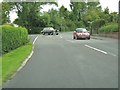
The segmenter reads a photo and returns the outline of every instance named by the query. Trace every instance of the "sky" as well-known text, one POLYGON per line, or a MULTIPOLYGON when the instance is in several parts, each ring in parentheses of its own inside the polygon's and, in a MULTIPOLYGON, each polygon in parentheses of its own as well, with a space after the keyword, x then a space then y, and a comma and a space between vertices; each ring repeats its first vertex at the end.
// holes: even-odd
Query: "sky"
MULTIPOLYGON (((103 10, 107 7, 108 7, 110 12, 118 12, 118 4, 119 0, 108 0, 110 1, 106 0, 99 0, 103 10)), ((65 1, 61 0, 57 0, 58 4, 58 8, 54 5, 49 6, 51 5, 43 6, 43 10, 40 11, 47 11, 51 8, 53 8, 57 9, 61 7, 62 5, 68 9, 69 11, 70 9, 70 5, 69 7, 70 1, 71 0, 63 0, 65 1)), ((15 21, 14 20, 15 18, 16 20, 17 16, 15 12, 11 12, 10 14, 11 22, 15 21)), ((0 1, 1 1, 2 0, 0 0, 0 1)))
MULTIPOLYGON (((118 4, 119 0, 108 0, 110 1, 106 0, 99 0, 103 10, 107 7, 109 8, 110 12, 115 12, 113 11, 118 12, 118 4)), ((62 5, 66 7, 66 9, 67 7, 69 11, 70 9, 70 5, 69 7, 70 1, 71 0, 67 0, 61 1, 63 0, 57 0, 58 4, 58 7, 61 7, 62 5)), ((44 10, 44 11, 48 11, 48 9, 53 7, 56 8, 55 6, 49 6, 51 7, 47 6, 47 8, 45 5, 44 10)), ((80 0, 78 0, 78 1, 79 1, 80 0)))

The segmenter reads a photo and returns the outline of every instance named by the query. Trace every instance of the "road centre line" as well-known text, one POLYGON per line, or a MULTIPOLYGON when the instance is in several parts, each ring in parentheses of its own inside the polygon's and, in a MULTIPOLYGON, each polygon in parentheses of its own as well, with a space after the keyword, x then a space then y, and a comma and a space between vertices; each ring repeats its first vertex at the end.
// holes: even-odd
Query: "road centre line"
POLYGON ((62 38, 62 36, 59 37, 62 38))
POLYGON ((102 50, 92 47, 88 45, 84 45, 87 47, 100 52, 105 54, 109 54, 108 53, 102 50))
POLYGON ((33 44, 34 44, 38 37, 38 36, 34 39, 33 44))
POLYGON ((107 53, 113 56, 118 56, 112 53, 109 52, 107 53))

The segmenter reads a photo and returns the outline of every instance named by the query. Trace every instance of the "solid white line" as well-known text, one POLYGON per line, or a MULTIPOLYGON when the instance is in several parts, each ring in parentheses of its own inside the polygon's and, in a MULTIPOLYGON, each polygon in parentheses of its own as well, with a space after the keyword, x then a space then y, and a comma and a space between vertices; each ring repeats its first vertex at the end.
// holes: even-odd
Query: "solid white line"
POLYGON ((87 47, 100 52, 105 54, 109 54, 108 53, 102 50, 92 47, 88 45, 84 45, 87 47))
POLYGON ((34 52, 32 49, 32 52, 30 54, 21 65, 21 67, 19 67, 17 71, 19 71, 25 66, 28 61, 32 56, 34 52))
MULTIPOLYGON (((17 70, 10 78, 11 80, 17 73, 18 72, 26 65, 26 64, 32 56, 34 52, 33 49, 29 56, 24 60, 26 61, 23 61, 21 65, 17 70)), ((8 81, 9 81, 9 80, 8 79, 8 81)))
MULTIPOLYGON (((10 78, 11 79, 18 73, 16 72, 19 72, 27 63, 32 56, 34 52, 34 50, 33 52, 34 47, 33 45, 31 53, 29 55, 25 60, 26 61, 23 61, 21 65, 17 70, 10 78)), ((34 44, 38 37, 38 36, 34 39, 33 44, 34 44)), ((10 80, 6 81, 9 82, 10 80)))
POLYGON ((33 44, 34 44, 38 37, 38 36, 34 39, 33 44))

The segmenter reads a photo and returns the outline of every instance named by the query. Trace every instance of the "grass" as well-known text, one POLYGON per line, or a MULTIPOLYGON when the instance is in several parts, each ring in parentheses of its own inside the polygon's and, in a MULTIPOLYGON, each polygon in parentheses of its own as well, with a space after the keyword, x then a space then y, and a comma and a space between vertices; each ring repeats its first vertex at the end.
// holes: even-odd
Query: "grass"
POLYGON ((32 50, 32 43, 28 43, 28 44, 18 48, 6 54, 2 55, 2 83, 6 82, 11 76, 12 75, 13 75, 20 66, 25 59, 30 53, 32 50))
POLYGON ((0 88, 2 84, 2 57, 0 57, 0 88))

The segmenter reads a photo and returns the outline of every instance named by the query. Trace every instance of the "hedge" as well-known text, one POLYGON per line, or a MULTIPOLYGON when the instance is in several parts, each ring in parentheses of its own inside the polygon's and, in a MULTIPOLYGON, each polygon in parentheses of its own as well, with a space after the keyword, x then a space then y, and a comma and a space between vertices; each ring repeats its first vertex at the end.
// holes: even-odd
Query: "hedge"
POLYGON ((99 31, 100 32, 118 32, 118 24, 116 23, 111 23, 107 24, 107 25, 100 28, 99 31))
POLYGON ((6 53, 19 47, 26 44, 26 42, 27 44, 29 40, 28 39, 28 33, 26 28, 20 27, 16 27, 9 25, 2 25, 1 27, 0 25, 0 30, 2 30, 2 53, 6 53))

